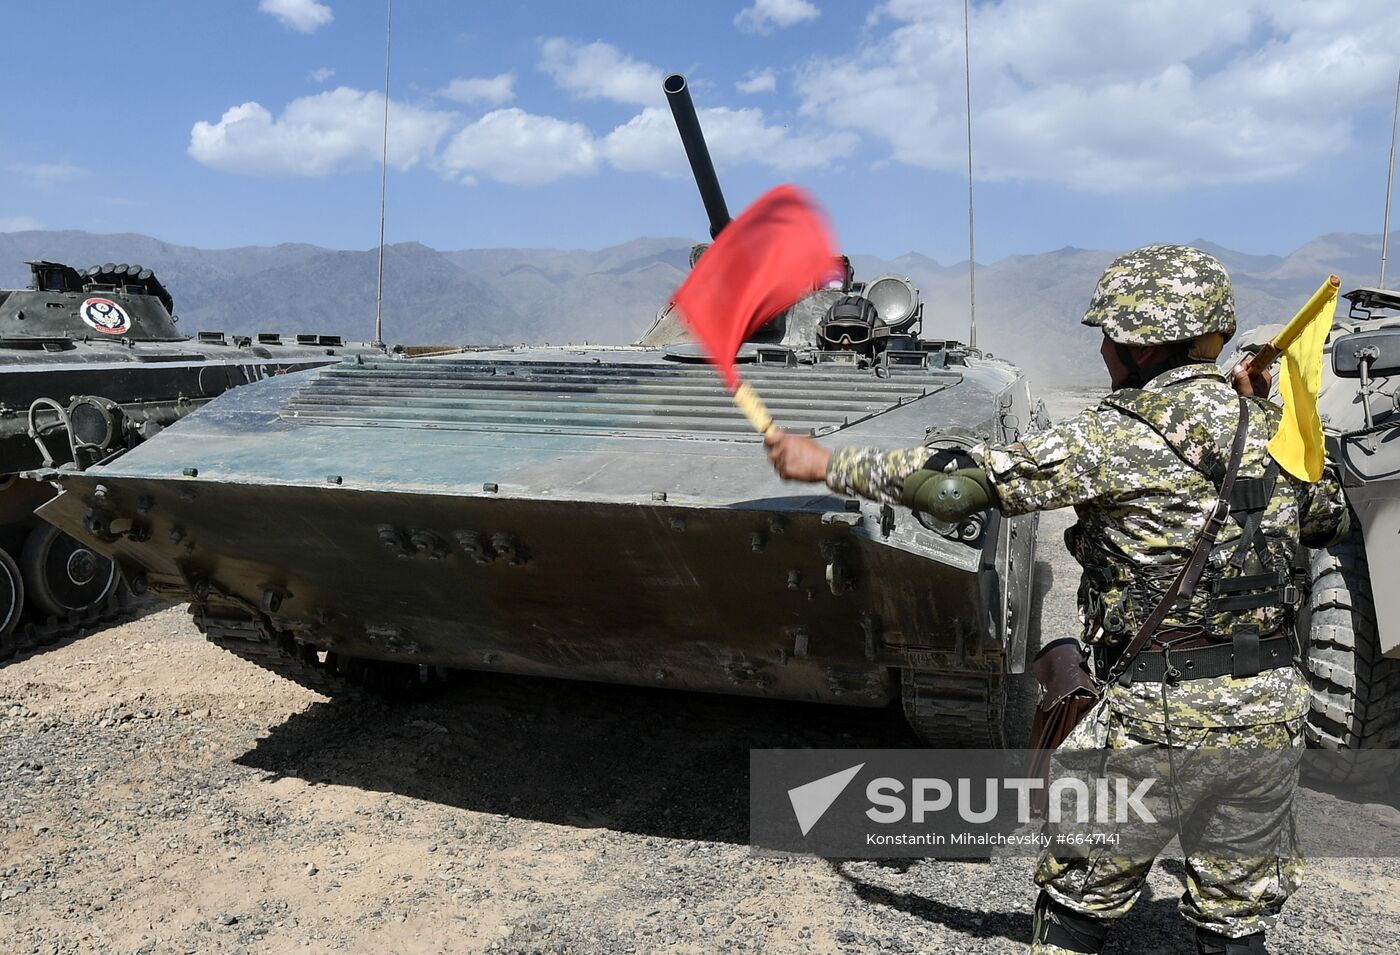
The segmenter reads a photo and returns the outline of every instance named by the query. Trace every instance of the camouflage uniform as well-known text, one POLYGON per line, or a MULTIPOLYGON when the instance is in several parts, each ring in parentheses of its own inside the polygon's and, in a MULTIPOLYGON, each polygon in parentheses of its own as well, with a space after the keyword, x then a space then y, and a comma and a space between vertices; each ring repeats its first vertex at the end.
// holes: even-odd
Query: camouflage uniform
MULTIPOLYGON (((1223 460, 1237 426, 1239 397, 1213 364, 1189 363, 1159 374, 1140 391, 1117 391, 1097 407, 1010 446, 984 444, 973 452, 1004 515, 1074 506, 1079 521, 1066 536, 1070 550, 1085 571, 1078 592, 1085 644, 1108 653, 1128 642, 1185 563, 1218 491, 1206 472, 1209 459, 1223 460), (1165 417, 1180 454, 1150 425, 1123 407, 1155 409, 1158 424, 1165 417)), ((1114 683, 1061 749, 1157 747, 1181 760, 1196 749, 1218 747, 1265 747, 1295 754, 1302 750, 1301 724, 1310 701, 1302 673, 1290 666, 1239 679, 1227 676, 1168 683, 1114 683)), ((1292 838, 1290 811, 1298 760, 1282 759, 1266 800, 1215 796, 1198 807, 1182 801, 1185 827, 1227 827, 1249 811, 1253 826, 1264 816, 1278 837, 1276 855, 1250 862, 1187 853, 1188 885, 1180 909, 1188 920, 1206 931, 1236 939, 1266 929, 1298 882, 1302 862, 1292 838)), ((1279 475, 1246 559, 1236 564, 1241 524, 1227 522, 1205 576, 1225 578, 1290 567, 1299 542, 1320 547, 1339 535, 1347 512, 1338 481, 1329 475, 1311 486, 1283 473, 1279 475)), ((1142 344, 1191 338, 1202 333, 1200 321, 1173 339, 1163 330, 1182 318, 1156 306, 1162 297, 1193 301, 1198 314, 1222 307, 1205 292, 1219 263, 1199 261, 1171 246, 1181 284, 1155 299, 1131 268, 1105 274, 1085 322, 1104 326, 1111 339, 1142 344), (1136 326, 1114 328, 1113 296, 1144 314, 1136 326)), ((1042 858, 1035 878, 1053 900, 1069 910, 1108 920, 1124 915, 1139 893, 1153 859, 1114 859, 1106 852, 1083 859, 1042 858)), ((928 447, 887 451, 847 447, 832 452, 825 479, 833 490, 897 504, 905 478, 926 465, 928 447)), ((1269 634, 1291 623, 1292 608, 1278 604, 1220 613, 1205 585, 1161 627, 1224 638, 1243 628, 1269 634)), ((1278 422, 1279 408, 1262 399, 1253 402, 1239 479, 1260 478, 1270 462, 1266 446, 1278 422)), ((1232 300, 1227 317, 1206 328, 1233 333, 1232 300)), ((1160 246, 1129 255, 1161 255, 1160 246)), ((1066 951, 1041 944, 1034 952, 1066 951)))

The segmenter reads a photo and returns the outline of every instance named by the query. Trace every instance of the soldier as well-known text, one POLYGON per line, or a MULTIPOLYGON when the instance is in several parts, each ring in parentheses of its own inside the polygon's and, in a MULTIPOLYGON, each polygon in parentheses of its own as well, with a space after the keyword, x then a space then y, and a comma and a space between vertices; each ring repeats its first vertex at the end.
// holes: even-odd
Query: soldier
MULTIPOLYGON (((1276 750, 1276 777, 1246 793, 1202 793, 1172 778, 1178 827, 1226 841, 1240 827, 1264 833, 1268 857, 1243 859, 1187 850, 1187 883, 1179 911, 1195 926, 1198 951, 1215 955, 1263 954, 1264 934, 1299 881, 1302 860, 1293 839, 1291 805, 1310 694, 1294 660, 1293 616, 1301 595, 1291 570, 1299 543, 1324 547, 1346 531, 1347 511, 1338 482, 1330 475, 1310 485, 1281 472, 1266 450, 1281 410, 1266 400, 1267 379, 1249 380, 1238 367, 1231 382, 1213 364, 1235 329, 1234 296, 1227 273, 1214 257, 1190 247, 1155 245, 1120 256, 1101 277, 1083 322, 1105 332, 1101 351, 1114 390, 1099 406, 1009 446, 982 444, 961 469, 923 447, 889 451, 850 447, 830 452, 808 438, 775 432, 766 441, 774 468, 787 480, 824 481, 836 492, 911 506, 952 522, 991 506, 1008 516, 1073 505, 1078 518, 1066 541, 1083 570, 1078 602, 1100 699, 1060 749, 1136 750, 1186 763, 1191 755, 1222 747, 1276 750), (1176 602, 1163 600, 1184 572, 1210 514, 1224 518, 1222 495, 1230 509, 1208 554, 1206 583, 1176 602), (1160 605, 1165 614, 1145 650, 1127 662, 1124 649, 1160 605), (1223 480, 1235 456, 1237 473, 1223 480)), ((1116 859, 1107 850, 1069 859, 1047 852, 1038 865, 1033 953, 1100 952, 1112 921, 1125 915, 1142 889, 1153 858, 1116 859)))

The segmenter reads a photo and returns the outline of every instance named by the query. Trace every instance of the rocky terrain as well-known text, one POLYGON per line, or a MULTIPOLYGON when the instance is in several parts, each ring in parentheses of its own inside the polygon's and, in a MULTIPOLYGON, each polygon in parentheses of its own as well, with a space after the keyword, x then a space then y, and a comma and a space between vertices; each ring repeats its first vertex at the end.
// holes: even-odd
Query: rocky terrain
MULTIPOLYGON (((0 671, 0 951, 7 953, 673 953, 1023 953, 1032 920, 1031 860, 866 862, 759 856, 746 846, 749 748, 914 745, 898 714, 489 675, 468 675, 439 701, 396 707, 338 704, 258 670, 203 641, 182 608, 147 602, 129 622, 13 660, 0 671)), ((1400 949, 1400 860, 1321 859, 1311 862, 1306 886, 1289 906, 1273 950, 1315 955, 1400 949)), ((1110 952, 1188 955, 1195 950, 1175 911, 1183 869, 1169 860, 1153 874, 1150 891, 1115 934, 1110 952)), ((1073 630, 1072 565, 1059 542, 1068 517, 1050 514, 1042 523, 1043 631, 1073 630)), ((1088 396, 1071 394, 1058 402, 1060 413, 1088 396)))

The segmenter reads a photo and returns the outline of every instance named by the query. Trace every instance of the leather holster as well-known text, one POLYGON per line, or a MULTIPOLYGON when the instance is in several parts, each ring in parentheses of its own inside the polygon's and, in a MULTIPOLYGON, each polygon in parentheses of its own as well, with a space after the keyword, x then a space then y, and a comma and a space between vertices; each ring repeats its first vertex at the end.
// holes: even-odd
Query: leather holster
POLYGON ((1045 780, 1045 787, 1033 792, 1030 807, 1038 815, 1044 812, 1047 801, 1051 759, 1054 752, 1098 701, 1099 697, 1089 673, 1086 656, 1080 642, 1073 638, 1062 638, 1044 646, 1033 661, 1032 672, 1043 689, 1042 698, 1036 709, 1029 741, 1028 775, 1045 780))

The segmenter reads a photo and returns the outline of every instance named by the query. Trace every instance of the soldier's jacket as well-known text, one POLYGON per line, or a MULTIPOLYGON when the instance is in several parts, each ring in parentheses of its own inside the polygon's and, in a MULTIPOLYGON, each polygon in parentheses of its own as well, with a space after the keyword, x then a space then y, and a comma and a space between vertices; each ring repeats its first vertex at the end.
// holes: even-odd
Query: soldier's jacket
MULTIPOLYGON (((1078 594, 1086 644, 1113 645, 1127 641, 1184 564, 1217 496, 1216 485, 1143 420, 1112 406, 1113 395, 1100 405, 1010 446, 983 444, 972 453, 987 473, 1001 512, 1008 515, 1073 506, 1079 519, 1066 541, 1085 572, 1078 594)), ((1313 485, 1281 473, 1259 524, 1268 566, 1253 552, 1242 570, 1227 562, 1243 530, 1233 519, 1222 530, 1216 551, 1226 563, 1208 566, 1206 577, 1230 577, 1290 566, 1300 538, 1309 547, 1328 544, 1341 529, 1347 511, 1339 483, 1329 474, 1313 485)), ((1239 681, 1228 677, 1181 682, 1167 692, 1166 715, 1175 726, 1242 726, 1300 717, 1307 709, 1307 688, 1297 670, 1286 668, 1239 681)), ((1146 400, 1170 408, 1172 422, 1201 442, 1213 442, 1221 459, 1227 457, 1238 420, 1238 396, 1214 365, 1195 363, 1169 370, 1145 385, 1146 400)), ((836 491, 897 504, 905 477, 926 464, 930 449, 919 447, 888 451, 847 447, 832 453, 826 481, 836 491)), ((1201 631, 1221 638, 1241 628, 1272 634, 1288 621, 1288 609, 1278 604, 1245 611, 1215 612, 1209 587, 1200 587, 1189 606, 1168 616, 1162 627, 1201 631)), ((1280 409, 1262 398, 1252 401, 1250 426, 1238 480, 1261 478, 1270 462, 1266 446, 1277 425, 1280 409)), ((1122 715, 1160 726, 1166 721, 1160 683, 1111 688, 1107 698, 1122 715)))

